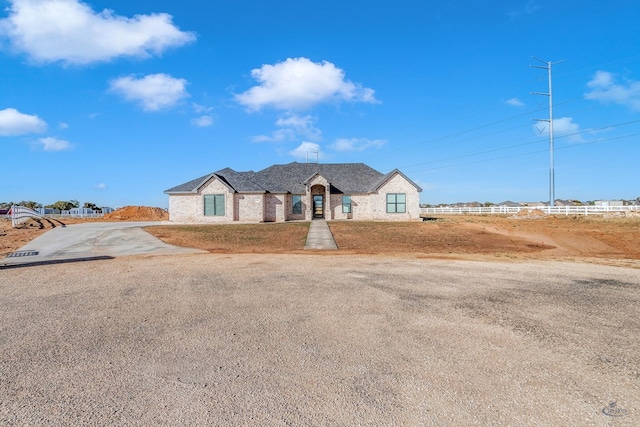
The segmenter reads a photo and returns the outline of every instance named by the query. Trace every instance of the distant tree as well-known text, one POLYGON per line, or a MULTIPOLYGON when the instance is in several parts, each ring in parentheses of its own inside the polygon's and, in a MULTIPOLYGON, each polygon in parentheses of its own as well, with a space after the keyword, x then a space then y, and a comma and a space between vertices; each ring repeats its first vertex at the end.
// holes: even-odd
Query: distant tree
POLYGON ((7 210, 11 208, 11 206, 15 204, 14 202, 0 202, 0 209, 5 210, 7 210))
POLYGON ((43 206, 39 203, 32 201, 19 201, 21 202, 17 203, 18 205, 26 207, 30 209, 36 209, 41 207, 43 206))
POLYGON ((495 206, 495 204, 491 202, 487 202, 489 201, 486 202, 482 205, 485 207, 490 207, 495 206))
POLYGON ((85 202, 83 206, 83 208, 91 209, 95 211, 100 211, 101 209, 94 203, 89 202, 85 202))
POLYGON ((76 201, 58 201, 54 203, 46 206, 46 208, 49 208, 61 210, 69 210, 73 208, 78 206, 78 202, 76 201))
POLYGON ((73 200, 73 199, 69 202, 72 204, 72 208, 79 208, 80 204, 77 200, 73 200))

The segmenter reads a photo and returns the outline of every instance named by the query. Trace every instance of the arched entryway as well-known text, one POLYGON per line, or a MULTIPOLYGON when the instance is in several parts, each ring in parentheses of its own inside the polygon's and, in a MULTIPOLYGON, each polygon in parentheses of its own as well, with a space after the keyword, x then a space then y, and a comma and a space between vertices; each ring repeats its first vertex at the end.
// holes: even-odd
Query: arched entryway
POLYGON ((325 218, 325 198, 326 188, 321 185, 314 185, 311 189, 311 196, 312 218, 317 219, 321 218, 325 218))

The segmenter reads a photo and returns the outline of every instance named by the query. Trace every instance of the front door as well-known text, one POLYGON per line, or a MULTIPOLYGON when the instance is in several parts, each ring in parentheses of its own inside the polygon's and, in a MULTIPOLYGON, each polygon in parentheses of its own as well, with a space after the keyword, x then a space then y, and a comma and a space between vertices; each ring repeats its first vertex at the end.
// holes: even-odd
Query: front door
POLYGON ((313 198, 313 218, 324 218, 324 211, 323 206, 324 196, 322 195, 314 195, 313 198))

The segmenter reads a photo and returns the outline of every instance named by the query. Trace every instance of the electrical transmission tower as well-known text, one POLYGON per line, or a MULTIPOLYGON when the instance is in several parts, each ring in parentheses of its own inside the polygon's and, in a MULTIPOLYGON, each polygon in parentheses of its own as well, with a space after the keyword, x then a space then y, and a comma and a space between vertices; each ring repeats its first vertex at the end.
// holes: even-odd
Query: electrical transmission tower
POLYGON ((550 190, 549 200, 550 206, 555 206, 555 188, 554 165, 554 141, 553 118, 553 103, 552 80, 552 65, 564 61, 560 61, 553 63, 550 61, 544 61, 538 58, 534 57, 533 58, 547 65, 544 66, 532 65, 529 67, 544 69, 548 71, 548 93, 534 92, 530 94, 548 96, 549 100, 549 119, 533 119, 537 121, 544 121, 549 123, 549 136, 550 158, 549 186, 550 190))

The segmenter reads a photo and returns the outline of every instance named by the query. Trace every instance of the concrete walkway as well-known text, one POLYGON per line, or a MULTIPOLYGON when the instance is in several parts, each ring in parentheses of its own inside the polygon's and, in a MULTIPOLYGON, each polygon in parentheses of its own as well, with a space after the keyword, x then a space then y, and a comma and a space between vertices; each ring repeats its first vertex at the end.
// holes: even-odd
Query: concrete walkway
POLYGON ((0 259, 0 269, 15 266, 66 262, 96 259, 107 259, 119 256, 157 254, 206 253, 206 251, 175 246, 164 243, 159 239, 143 230, 142 227, 162 224, 159 222, 90 222, 55 228, 36 238, 6 258, 0 259))
POLYGON ((328 226, 326 220, 315 219, 311 221, 311 222, 304 249, 329 250, 337 250, 338 247, 328 226))

